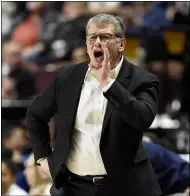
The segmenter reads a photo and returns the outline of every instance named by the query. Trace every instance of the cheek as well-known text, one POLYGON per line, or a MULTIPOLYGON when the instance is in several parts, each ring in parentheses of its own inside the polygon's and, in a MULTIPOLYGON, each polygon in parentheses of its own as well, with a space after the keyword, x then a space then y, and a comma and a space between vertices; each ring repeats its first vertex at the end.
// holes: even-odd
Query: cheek
POLYGON ((117 50, 116 47, 116 45, 112 44, 108 46, 108 49, 110 56, 111 54, 110 58, 114 55, 117 50))
POLYGON ((90 56, 92 53, 93 46, 88 44, 87 45, 87 52, 90 56))
POLYGON ((113 56, 118 55, 119 50, 119 46, 117 44, 114 44, 110 45, 109 51, 113 56))

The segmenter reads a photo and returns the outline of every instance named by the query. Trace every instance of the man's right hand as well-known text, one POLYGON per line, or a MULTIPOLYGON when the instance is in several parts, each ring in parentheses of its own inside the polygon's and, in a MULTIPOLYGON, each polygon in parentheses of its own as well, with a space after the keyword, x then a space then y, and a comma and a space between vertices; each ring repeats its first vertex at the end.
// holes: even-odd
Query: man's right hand
POLYGON ((48 173, 48 176, 52 179, 50 172, 47 158, 40 160, 39 162, 44 173, 45 172, 47 175, 48 173))

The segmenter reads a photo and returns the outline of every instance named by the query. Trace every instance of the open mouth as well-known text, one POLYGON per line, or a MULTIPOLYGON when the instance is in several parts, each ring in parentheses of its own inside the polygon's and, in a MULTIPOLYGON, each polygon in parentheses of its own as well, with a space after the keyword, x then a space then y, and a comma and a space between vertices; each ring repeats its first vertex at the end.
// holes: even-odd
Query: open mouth
POLYGON ((103 61, 104 58, 103 53, 102 51, 94 51, 94 56, 97 61, 103 61))

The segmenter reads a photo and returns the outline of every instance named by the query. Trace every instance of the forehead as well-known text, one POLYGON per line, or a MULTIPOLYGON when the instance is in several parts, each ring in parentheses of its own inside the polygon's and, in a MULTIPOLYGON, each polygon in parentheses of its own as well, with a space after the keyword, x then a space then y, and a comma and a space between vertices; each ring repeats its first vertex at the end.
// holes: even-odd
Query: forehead
POLYGON ((88 30, 87 29, 87 34, 94 34, 107 33, 114 34, 115 32, 115 26, 112 24, 105 24, 101 23, 101 24, 92 23, 91 25, 90 23, 88 30))

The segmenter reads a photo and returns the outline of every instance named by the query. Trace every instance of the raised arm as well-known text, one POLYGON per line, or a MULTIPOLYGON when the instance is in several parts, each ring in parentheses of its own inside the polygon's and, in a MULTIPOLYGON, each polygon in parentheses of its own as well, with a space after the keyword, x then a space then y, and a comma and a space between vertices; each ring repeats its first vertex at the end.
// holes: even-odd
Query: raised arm
POLYGON ((156 103, 158 92, 159 83, 156 77, 153 77, 153 75, 151 75, 150 82, 146 82, 141 84, 133 94, 132 94, 119 83, 120 82, 115 81, 111 86, 104 94, 104 95, 114 106, 119 112, 124 121, 128 123, 131 127, 135 128, 136 130, 143 131, 147 130, 152 123, 156 114, 156 103))

